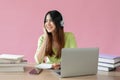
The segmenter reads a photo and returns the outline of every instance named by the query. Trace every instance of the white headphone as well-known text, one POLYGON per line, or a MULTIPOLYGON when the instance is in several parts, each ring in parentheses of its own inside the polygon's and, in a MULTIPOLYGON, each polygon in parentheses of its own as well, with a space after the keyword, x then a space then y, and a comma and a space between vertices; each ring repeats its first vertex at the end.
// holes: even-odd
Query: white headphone
POLYGON ((64 22, 63 19, 60 23, 61 26, 64 26, 64 22))

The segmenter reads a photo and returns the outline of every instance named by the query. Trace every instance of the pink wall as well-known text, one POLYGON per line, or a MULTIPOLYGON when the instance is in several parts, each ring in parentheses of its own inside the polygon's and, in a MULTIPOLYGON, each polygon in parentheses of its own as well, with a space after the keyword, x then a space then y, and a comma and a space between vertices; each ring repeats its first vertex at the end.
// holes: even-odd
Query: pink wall
POLYGON ((120 0, 70 0, 20 0, 0 0, 0 53, 7 53, 20 54, 24 54, 27 60, 31 62, 34 62, 34 54, 37 47, 37 41, 39 36, 43 33, 42 29, 43 25, 43 21, 45 13, 50 10, 55 9, 59 10, 63 15, 65 24, 65 31, 70 31, 74 33, 76 37, 77 41, 79 47, 99 47, 100 49, 100 53, 107 53, 111 54, 120 55, 120 51, 119 47, 120 43, 120 36, 119 38, 120 30, 120 4, 119 6, 120 0))

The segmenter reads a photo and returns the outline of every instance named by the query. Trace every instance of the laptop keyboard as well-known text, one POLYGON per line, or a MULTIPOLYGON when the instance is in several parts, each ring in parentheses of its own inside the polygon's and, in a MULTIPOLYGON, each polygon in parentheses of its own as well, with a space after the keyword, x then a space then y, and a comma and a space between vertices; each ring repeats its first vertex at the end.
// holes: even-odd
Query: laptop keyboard
POLYGON ((59 75, 61 75, 61 72, 55 72, 59 75))
POLYGON ((52 70, 59 75, 61 75, 61 74, 60 70, 52 70))

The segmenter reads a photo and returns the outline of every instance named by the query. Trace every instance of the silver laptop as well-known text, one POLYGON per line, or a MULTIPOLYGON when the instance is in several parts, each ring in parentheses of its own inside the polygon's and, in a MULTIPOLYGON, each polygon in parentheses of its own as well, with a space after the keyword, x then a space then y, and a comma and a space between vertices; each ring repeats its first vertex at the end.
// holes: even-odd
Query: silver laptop
POLYGON ((61 68, 60 72, 56 70, 56 72, 60 74, 60 77, 70 77, 75 76, 88 75, 92 75, 97 73, 98 61, 99 52, 99 48, 64 48, 62 49, 61 62, 61 68))

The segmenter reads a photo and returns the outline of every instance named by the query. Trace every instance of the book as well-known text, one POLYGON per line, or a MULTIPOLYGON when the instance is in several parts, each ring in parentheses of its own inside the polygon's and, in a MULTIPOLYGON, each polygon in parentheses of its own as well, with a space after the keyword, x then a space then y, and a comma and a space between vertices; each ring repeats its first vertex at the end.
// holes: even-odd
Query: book
POLYGON ((120 56, 113 55, 105 54, 100 54, 99 56, 99 60, 98 58, 99 62, 111 63, 115 63, 113 64, 120 62, 120 56))
POLYGON ((120 66, 120 62, 118 63, 112 64, 110 63, 106 63, 98 62, 98 66, 110 67, 111 68, 119 67, 120 66))
POLYGON ((10 54, 1 54, 0 57, 0 59, 5 59, 16 60, 21 59, 25 56, 24 55, 20 55, 10 54))
POLYGON ((21 59, 16 60, 4 59, 0 59, 0 64, 14 64, 19 63, 23 60, 21 59))
POLYGON ((52 68, 52 64, 44 63, 42 63, 35 66, 35 67, 39 69, 48 69, 52 68))
POLYGON ((98 66, 98 70, 105 71, 112 71, 116 69, 117 68, 112 68, 108 67, 98 66))
POLYGON ((27 64, 27 60, 23 60, 19 63, 12 63, 4 64, 0 64, 0 68, 4 66, 4 67, 7 66, 11 67, 12 66, 26 66, 27 64))
POLYGON ((24 67, 18 66, 8 66, 4 67, 0 67, 0 72, 24 72, 24 67))

